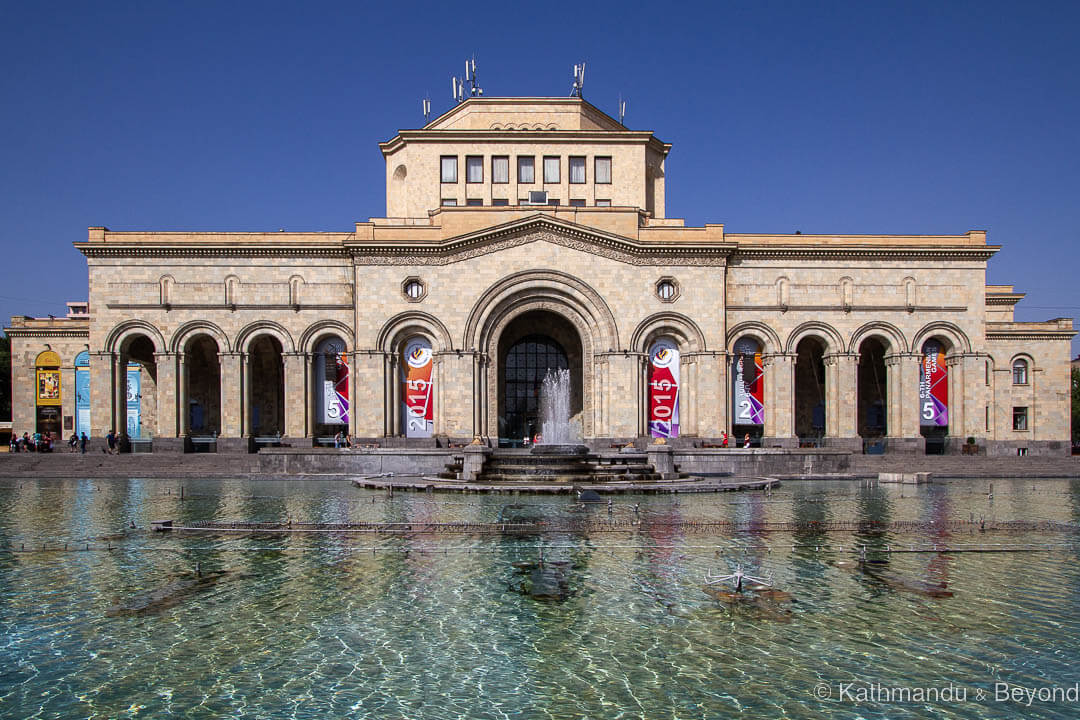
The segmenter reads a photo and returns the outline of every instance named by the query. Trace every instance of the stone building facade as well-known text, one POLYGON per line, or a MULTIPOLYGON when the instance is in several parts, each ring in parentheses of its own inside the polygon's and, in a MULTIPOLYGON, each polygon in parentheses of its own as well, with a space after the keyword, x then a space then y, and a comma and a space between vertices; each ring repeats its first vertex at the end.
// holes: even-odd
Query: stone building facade
POLYGON ((88 259, 89 301, 86 315, 59 319, 12 318, 15 428, 41 423, 43 401, 58 406, 62 432, 82 428, 99 437, 113 427, 134 438, 152 438, 154 452, 186 449, 213 437, 218 451, 250 448, 254 438, 286 438, 293 444, 315 444, 343 431, 366 443, 415 445, 472 440, 513 445, 541 433, 542 378, 548 369, 568 370, 571 428, 594 447, 663 435, 673 444, 720 445, 726 433, 771 447, 821 446, 885 452, 960 451, 971 437, 984 453, 1068 453, 1071 319, 1015 323, 1012 309, 1023 296, 1007 286, 986 286, 986 264, 997 250, 980 231, 934 236, 729 234, 720 223, 691 228, 665 215, 665 159, 671 148, 649 132, 631 131, 580 98, 469 98, 419 130, 404 130, 380 146, 386 162, 387 216, 359 223, 349 232, 303 233, 114 232, 97 226, 75 247, 88 259), (59 373, 60 398, 38 397, 52 367, 59 373))

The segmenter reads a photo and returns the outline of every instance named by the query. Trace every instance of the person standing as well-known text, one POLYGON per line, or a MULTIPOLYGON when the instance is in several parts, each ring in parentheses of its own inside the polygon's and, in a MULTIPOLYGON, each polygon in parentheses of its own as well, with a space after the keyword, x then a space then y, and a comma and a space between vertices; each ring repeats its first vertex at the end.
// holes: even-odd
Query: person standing
POLYGON ((115 432, 112 428, 109 432, 106 437, 108 449, 108 454, 115 454, 116 446, 116 437, 115 432))
POLYGON ((80 441, 79 442, 81 454, 85 454, 88 440, 85 431, 81 433, 80 441))

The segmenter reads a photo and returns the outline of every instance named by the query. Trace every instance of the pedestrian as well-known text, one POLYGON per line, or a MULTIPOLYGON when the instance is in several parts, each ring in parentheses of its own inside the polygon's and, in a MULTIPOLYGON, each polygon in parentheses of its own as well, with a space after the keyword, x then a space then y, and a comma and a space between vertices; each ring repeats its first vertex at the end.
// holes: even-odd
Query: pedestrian
POLYGON ((334 437, 334 445, 335 449, 340 449, 342 440, 342 434, 339 430, 334 437))
POLYGON ((86 431, 82 431, 80 439, 80 448, 81 454, 86 454, 86 449, 88 438, 85 432, 86 431))
POLYGON ((24 432, 22 439, 23 452, 28 452, 32 451, 32 443, 28 432, 24 432))
POLYGON ((350 432, 346 432, 344 438, 344 444, 346 448, 351 449, 352 447, 352 440, 350 432))
POLYGON ((78 438, 77 434, 73 432, 69 439, 68 443, 69 449, 69 453, 73 453, 76 452, 78 442, 78 438))
POLYGON ((729 438, 727 433, 724 430, 722 433, 722 437, 721 448, 728 448, 729 444, 729 438))
POLYGON ((744 442, 743 447, 747 449, 751 447, 751 439, 749 433, 746 433, 744 437, 744 442))
POLYGON ((9 443, 9 449, 11 453, 17 453, 19 450, 19 439, 16 433, 13 432, 10 438, 9 443))
POLYGON ((116 446, 116 438, 115 431, 111 428, 108 434, 107 433, 106 439, 108 447, 107 454, 115 454, 116 446))

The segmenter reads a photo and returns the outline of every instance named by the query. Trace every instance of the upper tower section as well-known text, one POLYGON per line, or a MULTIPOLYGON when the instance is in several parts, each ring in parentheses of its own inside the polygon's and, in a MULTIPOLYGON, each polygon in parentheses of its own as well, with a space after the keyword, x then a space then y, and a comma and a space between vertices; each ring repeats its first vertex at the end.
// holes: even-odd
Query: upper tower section
POLYGON ((582 98, 497 98, 471 97, 418 130, 403 130, 380 147, 386 162, 387 218, 427 218, 429 212, 441 207, 531 206, 536 203, 565 206, 637 208, 657 218, 665 218, 664 165, 671 147, 647 131, 632 131, 582 98))

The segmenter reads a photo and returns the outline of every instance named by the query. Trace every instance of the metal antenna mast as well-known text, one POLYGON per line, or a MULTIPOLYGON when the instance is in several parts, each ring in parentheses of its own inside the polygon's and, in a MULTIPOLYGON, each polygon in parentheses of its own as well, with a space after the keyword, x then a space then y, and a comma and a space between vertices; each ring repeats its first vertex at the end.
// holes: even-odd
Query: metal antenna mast
POLYGON ((467 82, 469 86, 469 97, 479 97, 483 96, 483 90, 477 82, 476 64, 475 57, 465 61, 465 74, 463 78, 452 77, 452 96, 456 103, 462 103, 465 99, 465 88, 467 82))
POLYGON ((585 72, 585 64, 583 61, 580 65, 576 64, 573 67, 573 72, 574 78, 570 95, 570 97, 583 97, 583 91, 585 72))
POLYGON ((618 110, 619 122, 621 125, 625 125, 624 120, 626 112, 626 102, 619 94, 618 110))

